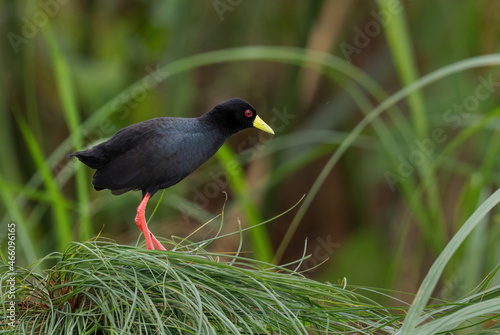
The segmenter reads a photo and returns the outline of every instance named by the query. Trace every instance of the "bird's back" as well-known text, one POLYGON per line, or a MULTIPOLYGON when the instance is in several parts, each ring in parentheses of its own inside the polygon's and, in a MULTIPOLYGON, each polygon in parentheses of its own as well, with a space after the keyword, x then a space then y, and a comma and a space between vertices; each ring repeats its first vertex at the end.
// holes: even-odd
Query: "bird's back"
POLYGON ((178 118, 162 117, 135 124, 122 129, 107 141, 90 149, 74 153, 83 163, 97 170, 93 179, 93 184, 96 190, 109 189, 115 194, 121 194, 131 190, 141 190, 153 194, 159 189, 170 187, 184 178, 215 154, 215 153, 228 137, 206 123, 202 122, 200 118, 178 118))

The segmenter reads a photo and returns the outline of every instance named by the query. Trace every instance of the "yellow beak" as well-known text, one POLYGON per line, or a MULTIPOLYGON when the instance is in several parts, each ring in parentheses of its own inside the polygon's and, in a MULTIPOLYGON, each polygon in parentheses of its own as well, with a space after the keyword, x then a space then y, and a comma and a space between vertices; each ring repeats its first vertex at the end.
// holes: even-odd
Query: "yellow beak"
POLYGON ((269 126, 257 115, 253 123, 253 126, 256 128, 266 132, 274 135, 275 134, 271 127, 269 126))

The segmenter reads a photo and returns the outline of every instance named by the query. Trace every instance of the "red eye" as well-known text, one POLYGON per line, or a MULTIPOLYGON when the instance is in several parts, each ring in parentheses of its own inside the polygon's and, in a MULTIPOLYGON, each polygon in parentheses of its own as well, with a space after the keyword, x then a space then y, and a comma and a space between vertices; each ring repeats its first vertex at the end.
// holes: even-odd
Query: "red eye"
POLYGON ((245 112, 245 116, 249 118, 253 116, 253 112, 250 110, 246 110, 245 112))

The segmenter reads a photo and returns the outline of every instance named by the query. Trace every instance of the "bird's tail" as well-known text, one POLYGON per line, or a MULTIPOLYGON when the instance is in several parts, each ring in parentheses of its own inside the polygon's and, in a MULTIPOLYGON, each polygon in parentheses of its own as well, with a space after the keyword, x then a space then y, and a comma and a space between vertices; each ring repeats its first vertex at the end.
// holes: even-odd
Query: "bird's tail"
POLYGON ((109 157, 101 150, 97 148, 99 147, 95 147, 90 149, 76 152, 71 154, 67 156, 69 158, 76 157, 83 163, 94 169, 100 169, 104 167, 109 161, 109 157))

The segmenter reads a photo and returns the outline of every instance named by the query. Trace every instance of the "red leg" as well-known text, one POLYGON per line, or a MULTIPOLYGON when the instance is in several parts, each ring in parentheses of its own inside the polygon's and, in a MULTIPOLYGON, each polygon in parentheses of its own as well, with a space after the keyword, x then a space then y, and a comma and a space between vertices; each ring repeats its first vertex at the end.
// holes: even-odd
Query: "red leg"
POLYGON ((151 196, 149 193, 146 193, 137 209, 137 215, 135 219, 135 222, 138 227, 144 234, 146 242, 147 248, 149 250, 154 250, 154 245, 159 250, 166 250, 156 238, 149 230, 145 218, 145 211, 147 203, 151 196))
POLYGON ((135 222, 138 227, 144 234, 146 242, 147 248, 149 250, 154 250, 153 244, 152 241, 147 225, 145 218, 145 211, 147 203, 150 197, 150 193, 146 193, 137 209, 137 214, 135 218, 135 222))

